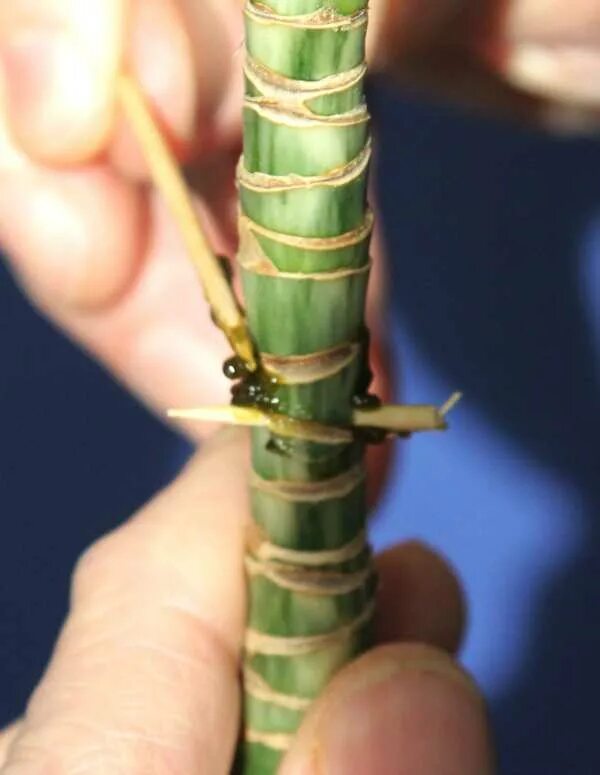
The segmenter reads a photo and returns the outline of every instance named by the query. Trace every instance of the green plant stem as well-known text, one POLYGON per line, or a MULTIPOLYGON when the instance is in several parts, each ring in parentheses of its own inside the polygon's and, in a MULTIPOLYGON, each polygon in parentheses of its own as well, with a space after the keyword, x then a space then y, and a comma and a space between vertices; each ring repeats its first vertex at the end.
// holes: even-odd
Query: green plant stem
MULTIPOLYGON (((238 177, 241 205, 239 255, 249 326, 263 366, 234 389, 234 402, 260 405, 294 418, 350 427, 356 398, 366 393, 370 379, 364 317, 372 218, 367 208, 365 192, 370 151, 367 112, 363 94, 366 0, 266 0, 262 4, 248 2, 246 9, 246 96, 244 108, 244 150, 238 177)), ((360 439, 319 443, 275 435, 267 428, 253 429, 251 499, 254 524, 248 550, 249 609, 245 661, 245 740, 242 769, 245 775, 273 774, 312 700, 316 698, 335 672, 368 645, 375 584, 365 532, 364 442, 360 439)))

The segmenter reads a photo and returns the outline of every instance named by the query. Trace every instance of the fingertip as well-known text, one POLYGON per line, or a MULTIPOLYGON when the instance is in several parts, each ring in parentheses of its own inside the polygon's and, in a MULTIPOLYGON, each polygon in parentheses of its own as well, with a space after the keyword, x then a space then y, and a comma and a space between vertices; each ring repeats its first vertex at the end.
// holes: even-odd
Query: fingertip
POLYGON ((443 652, 425 646, 384 646, 367 654, 337 676, 309 714, 283 766, 282 775, 306 775, 323 772, 333 775, 351 772, 355 775, 372 775, 373 772, 418 775, 491 775, 494 771, 492 748, 484 702, 471 679, 443 652))
MULTIPOLYGON (((457 3, 453 0, 440 0, 434 3, 423 3, 418 0, 389 0, 385 3, 381 3, 374 17, 374 23, 367 41, 367 51, 374 67, 392 71, 410 55, 417 51, 421 51, 432 43, 445 27, 449 19, 457 13, 457 3)), ((466 5, 461 2, 458 6, 466 5)))
POLYGON ((428 643, 454 654, 458 651, 464 633, 467 616, 467 609, 463 588, 454 570, 446 559, 423 542, 413 541, 390 548, 377 556, 377 566, 380 580, 377 596, 376 637, 378 642, 384 643, 402 640, 428 643))
MULTIPOLYGON (((171 0, 134 0, 131 7, 126 59, 128 68, 137 80, 152 107, 155 117, 178 157, 184 161, 190 153, 196 130, 198 110, 198 86, 189 31, 186 27, 184 17, 178 5, 171 0)), ((147 167, 132 131, 122 117, 118 117, 114 136, 110 148, 110 158, 120 171, 134 179, 143 179, 147 177, 147 167)))
MULTIPOLYGON (((153 109, 156 119, 179 160, 183 162, 211 155, 216 151, 235 146, 239 138, 243 83, 241 63, 234 63, 234 55, 242 40, 242 15, 237 8, 228 4, 209 2, 198 3, 193 0, 133 0, 127 54, 128 65, 139 82, 153 109)), ((147 178, 147 169, 134 137, 124 120, 117 118, 117 129, 110 148, 110 158, 120 171, 135 180, 147 178)))
POLYGON ((1 57, 6 77, 10 127, 16 140, 33 159, 53 163, 74 163, 95 154, 106 139, 110 124, 110 113, 105 94, 101 93, 77 46, 67 35, 55 33, 51 35, 36 32, 23 34, 2 46, 1 57))
POLYGON ((70 172, 46 172, 33 168, 4 176, 0 185, 0 239, 16 275, 39 304, 57 317, 74 312, 98 310, 111 304, 125 291, 136 272, 142 254, 144 227, 144 205, 140 192, 115 178, 104 167, 91 167, 83 170, 70 172))
POLYGON ((25 13, 27 4, 24 0, 15 0, 0 29, 0 58, 7 85, 8 113, 12 132, 16 140, 33 159, 55 164, 71 164, 92 158, 103 148, 111 131, 114 114, 114 92, 116 73, 120 63, 121 41, 124 13, 122 0, 92 0, 82 9, 82 4, 50 2, 35 14, 25 13))
POLYGON ((197 80, 199 111, 200 117, 211 121, 217 117, 229 103, 232 93, 235 105, 236 117, 239 121, 242 90, 242 62, 241 55, 244 36, 243 27, 243 16, 239 2, 223 2, 223 0, 206 0, 202 4, 192 0, 181 0, 181 8, 190 32, 197 80), (240 55, 239 61, 235 61, 237 51, 240 55))

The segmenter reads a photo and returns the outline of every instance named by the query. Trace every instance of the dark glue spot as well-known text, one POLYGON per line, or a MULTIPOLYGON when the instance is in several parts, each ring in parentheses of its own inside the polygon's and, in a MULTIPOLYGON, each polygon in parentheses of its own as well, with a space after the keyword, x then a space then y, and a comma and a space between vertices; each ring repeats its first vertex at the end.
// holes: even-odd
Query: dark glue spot
POLYGON ((280 456, 288 458, 291 457, 291 452, 290 445, 283 440, 275 437, 271 437, 271 439, 267 442, 266 447, 267 451, 271 452, 280 456))
POLYGON ((224 366, 226 375, 239 380, 232 388, 232 401, 233 405, 253 406, 264 411, 282 411, 280 399, 275 393, 276 381, 261 371, 250 373, 235 359, 230 359, 224 366))
POLYGON ((243 359, 238 356, 233 356, 224 362, 223 367, 223 372, 226 377, 231 380, 236 380, 241 379, 247 376, 249 372, 243 359))
POLYGON ((374 394, 368 393, 362 393, 360 394, 355 394, 352 398, 352 404, 354 408, 363 410, 376 409, 381 406, 381 399, 374 394))
POLYGON ((378 445, 384 443, 387 437, 387 433, 385 429, 364 427, 354 429, 354 435, 357 440, 361 441, 365 444, 372 445, 378 445))

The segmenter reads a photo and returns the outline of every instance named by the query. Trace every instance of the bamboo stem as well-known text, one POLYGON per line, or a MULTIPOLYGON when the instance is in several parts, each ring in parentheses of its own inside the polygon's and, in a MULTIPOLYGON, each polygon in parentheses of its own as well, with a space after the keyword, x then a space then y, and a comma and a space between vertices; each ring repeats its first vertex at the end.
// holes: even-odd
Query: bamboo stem
POLYGON ((223 331, 235 352, 242 358, 251 372, 256 368, 253 346, 242 314, 234 294, 202 230, 188 189, 174 157, 163 137, 139 86, 131 76, 125 73, 120 76, 118 88, 119 100, 143 153, 155 184, 173 215, 186 246, 187 252, 199 275, 205 296, 211 308, 216 323, 223 331))
POLYGON ((247 0, 245 8, 247 57, 244 109, 244 152, 238 170, 241 216, 238 260, 245 291, 248 323, 203 233, 184 180, 136 81, 126 74, 119 81, 119 100, 146 158, 154 182, 171 211, 199 276, 214 318, 247 368, 231 363, 234 405, 169 410, 171 418, 252 426, 252 473, 250 479, 252 515, 245 563, 248 580, 248 624, 244 659, 245 689, 242 769, 244 775, 274 775, 307 709, 338 669, 370 645, 376 585, 366 533, 365 446, 384 432, 397 434, 446 429, 446 416, 461 398, 456 393, 440 407, 399 405, 357 409, 369 405, 368 333, 363 325, 372 216, 366 205, 367 172, 371 149, 363 88, 367 0, 247 0))
POLYGON ((369 395, 368 338, 364 321, 365 296, 370 267, 369 248, 372 220, 365 198, 371 148, 363 86, 367 0, 247 0, 245 7, 246 43, 243 155, 237 172, 241 215, 238 260, 245 295, 248 323, 261 358, 262 372, 258 380, 243 381, 233 400, 252 411, 243 417, 253 423, 251 501, 255 541, 248 541, 248 568, 261 561, 263 573, 248 576, 248 632, 243 666, 261 681, 245 685, 243 775, 276 775, 283 752, 299 726, 308 700, 316 698, 337 670, 369 645, 375 586, 365 528, 367 514, 364 457, 366 441, 384 435, 373 428, 380 414, 373 408, 361 428, 355 427, 354 408, 372 405, 369 395), (289 577, 304 578, 307 566, 320 569, 323 585, 289 585, 289 577), (343 594, 335 593, 344 574, 350 586, 343 594), (286 565, 283 577, 277 563, 286 565))

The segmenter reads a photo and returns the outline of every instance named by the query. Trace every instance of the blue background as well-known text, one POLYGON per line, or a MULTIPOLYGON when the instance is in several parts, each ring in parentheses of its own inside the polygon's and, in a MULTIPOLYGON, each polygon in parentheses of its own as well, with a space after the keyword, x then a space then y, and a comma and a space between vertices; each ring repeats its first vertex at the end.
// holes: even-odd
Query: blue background
MULTIPOLYGON (((452 416, 452 431, 442 436, 422 436, 400 446, 372 538, 378 547, 405 537, 422 537, 450 557, 464 581, 472 615, 462 656, 489 696, 502 759, 502 771, 511 775, 592 775, 600 771, 597 713, 600 641, 600 495, 598 377, 600 333, 600 144, 591 140, 558 139, 392 94, 380 83, 370 96, 379 134, 378 193, 391 263, 389 323, 400 391, 407 402, 441 402, 458 387, 466 396, 452 416)), ((0 270, 0 520, 0 725, 19 714, 44 665, 64 611, 71 567, 83 547, 120 521, 173 475, 188 451, 182 440, 161 426, 26 305, 4 270, 0 270)))

